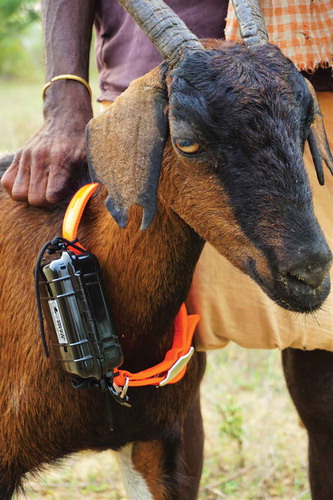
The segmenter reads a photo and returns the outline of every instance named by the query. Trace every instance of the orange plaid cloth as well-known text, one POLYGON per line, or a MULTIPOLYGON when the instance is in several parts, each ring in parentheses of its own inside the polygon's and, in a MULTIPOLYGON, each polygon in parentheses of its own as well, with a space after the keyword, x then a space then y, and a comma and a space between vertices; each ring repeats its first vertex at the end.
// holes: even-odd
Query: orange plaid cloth
MULTIPOLYGON (((318 66, 325 67, 333 67, 333 0, 261 0, 260 2, 269 36, 270 43, 277 45, 285 55, 293 61, 298 69, 313 72, 318 66)), ((232 3, 229 3, 225 36, 228 40, 241 42, 237 22, 232 3)))

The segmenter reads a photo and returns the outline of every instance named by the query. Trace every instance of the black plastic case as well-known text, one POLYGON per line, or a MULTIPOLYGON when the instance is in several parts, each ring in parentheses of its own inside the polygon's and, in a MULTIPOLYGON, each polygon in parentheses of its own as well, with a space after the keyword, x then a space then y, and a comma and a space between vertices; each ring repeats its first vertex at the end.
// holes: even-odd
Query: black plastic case
POLYGON ((48 263, 40 268, 44 281, 40 282, 41 298, 43 302, 47 301, 53 323, 58 345, 65 370, 75 376, 86 378, 92 377, 98 380, 104 377, 112 377, 114 369, 122 363, 123 357, 118 338, 113 327, 100 276, 100 268, 96 256, 90 253, 75 254, 69 251, 63 251, 59 258, 48 263))

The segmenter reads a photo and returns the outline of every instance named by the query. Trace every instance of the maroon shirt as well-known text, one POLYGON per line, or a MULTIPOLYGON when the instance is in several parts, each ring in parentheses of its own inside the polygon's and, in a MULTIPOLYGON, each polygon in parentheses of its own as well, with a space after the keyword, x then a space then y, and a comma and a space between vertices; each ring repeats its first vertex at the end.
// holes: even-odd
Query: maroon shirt
MULTIPOLYGON (((98 100, 107 100, 112 101, 127 88, 130 82, 148 72, 161 62, 161 58, 157 50, 131 17, 125 11, 116 0, 100 0, 95 20, 96 36, 96 56, 100 79, 100 87, 102 92, 98 100)), ((200 38, 223 38, 227 11, 228 0, 164 0, 179 16, 193 33, 200 38)))
MULTIPOLYGON (((147 73, 161 62, 161 58, 157 50, 131 17, 125 11, 116 0, 99 0, 95 21, 96 35, 96 56, 100 79, 101 94, 97 100, 114 101, 116 97, 126 89, 131 81, 147 73)), ((193 33, 200 38, 224 38, 225 19, 227 14, 228 0, 164 0, 179 16, 193 33)), ((317 90, 333 90, 333 81, 331 69, 324 70, 320 69, 313 75, 306 75, 312 82, 317 90)))

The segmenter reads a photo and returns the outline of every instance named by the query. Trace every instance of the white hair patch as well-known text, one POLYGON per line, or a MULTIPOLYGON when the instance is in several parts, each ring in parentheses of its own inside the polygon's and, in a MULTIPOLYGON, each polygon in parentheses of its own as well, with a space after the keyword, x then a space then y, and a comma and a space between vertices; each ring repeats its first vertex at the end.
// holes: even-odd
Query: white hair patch
POLYGON ((123 447, 120 451, 115 453, 120 470, 122 475, 123 481, 127 495, 129 500, 154 500, 152 495, 149 490, 145 480, 141 474, 134 469, 132 461, 132 454, 133 442, 123 447))

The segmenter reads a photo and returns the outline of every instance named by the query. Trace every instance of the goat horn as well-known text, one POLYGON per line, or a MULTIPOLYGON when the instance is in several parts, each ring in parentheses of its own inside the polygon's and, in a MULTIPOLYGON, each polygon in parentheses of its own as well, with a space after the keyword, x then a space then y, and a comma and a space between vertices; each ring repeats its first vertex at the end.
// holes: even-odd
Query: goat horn
POLYGON ((258 0, 232 0, 233 5, 238 22, 241 36, 246 46, 257 46, 269 43, 268 33, 267 32, 263 15, 258 0))
POLYGON ((180 61, 187 51, 204 50, 204 48, 197 37, 192 33, 178 16, 161 0, 117 0, 132 17, 157 48, 164 60, 168 61, 171 67, 175 67, 180 61))

